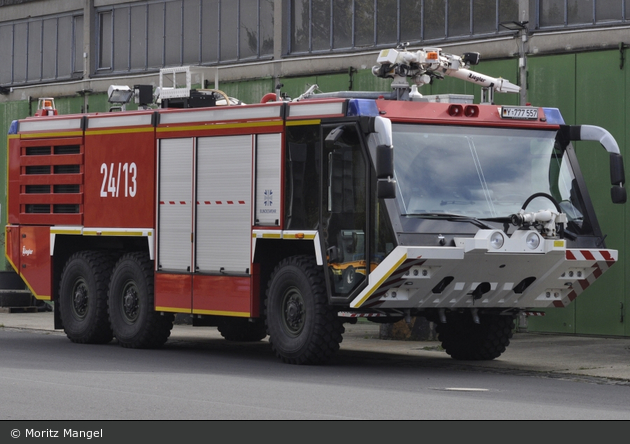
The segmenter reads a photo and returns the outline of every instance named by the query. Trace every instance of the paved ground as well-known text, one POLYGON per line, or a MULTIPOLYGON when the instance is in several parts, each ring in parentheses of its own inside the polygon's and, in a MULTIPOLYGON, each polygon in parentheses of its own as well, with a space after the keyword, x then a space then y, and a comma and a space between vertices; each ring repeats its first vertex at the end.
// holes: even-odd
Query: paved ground
MULTIPOLYGON (((605 378, 601 382, 625 384, 630 385, 630 338, 613 338, 574 336, 528 333, 516 333, 505 353, 494 361, 468 362, 452 360, 439 346, 439 341, 407 341, 379 339, 379 328, 378 324, 360 322, 354 325, 347 325, 341 348, 356 351, 380 353, 392 353, 403 356, 444 360, 444 364, 449 364, 493 371, 513 371, 536 372, 546 376, 561 377, 605 378)), ((38 313, 0 313, 0 335, 3 328, 44 330, 53 332, 53 316, 51 312, 38 313)), ((172 338, 177 339, 212 337, 220 338, 216 328, 196 327, 178 324, 173 327, 172 338)), ((56 334, 64 334, 62 330, 56 334)))

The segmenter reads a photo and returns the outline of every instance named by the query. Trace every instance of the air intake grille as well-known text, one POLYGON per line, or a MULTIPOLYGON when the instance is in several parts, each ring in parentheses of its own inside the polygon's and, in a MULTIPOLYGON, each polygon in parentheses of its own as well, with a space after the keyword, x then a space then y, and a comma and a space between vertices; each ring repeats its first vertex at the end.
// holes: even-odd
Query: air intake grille
POLYGON ((20 173, 20 222, 30 224, 82 224, 84 171, 83 166, 84 154, 80 139, 73 139, 79 143, 67 143, 68 138, 56 145, 49 142, 45 145, 37 146, 30 142, 33 146, 22 146, 20 160, 21 164, 20 173))

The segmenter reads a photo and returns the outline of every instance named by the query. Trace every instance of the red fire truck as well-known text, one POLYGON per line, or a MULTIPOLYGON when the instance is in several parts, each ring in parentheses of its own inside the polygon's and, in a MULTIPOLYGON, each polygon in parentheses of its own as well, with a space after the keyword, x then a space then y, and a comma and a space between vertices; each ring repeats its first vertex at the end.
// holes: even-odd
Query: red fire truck
POLYGON ((193 326, 216 326, 228 341, 258 341, 268 336, 273 350, 282 361, 295 364, 325 363, 339 349, 345 324, 364 317, 376 323, 423 317, 435 323, 443 347, 454 359, 495 359, 509 343, 517 315, 543 307, 565 307, 617 260, 617 252, 606 247, 571 141, 597 139, 610 155, 612 201, 622 204, 626 200, 622 159, 614 138, 599 126, 566 126, 557 108, 493 105, 494 92, 518 92, 519 86, 469 70, 479 54, 449 55, 434 47, 415 51, 383 50, 373 71, 376 76, 393 79, 391 92, 314 93, 313 88, 294 100, 274 92, 257 104, 238 105, 218 91, 160 86, 158 104, 135 110, 58 116, 51 100, 43 102, 36 116, 13 122, 8 137, 8 224, 6 228, 6 257, 38 299, 54 301, 55 328, 63 328, 71 342, 108 343, 114 338, 125 348, 159 347, 168 340, 176 313, 192 314, 193 326), (422 96, 416 87, 443 76, 453 76, 482 86, 482 103, 472 104, 472 96, 452 95, 422 96))

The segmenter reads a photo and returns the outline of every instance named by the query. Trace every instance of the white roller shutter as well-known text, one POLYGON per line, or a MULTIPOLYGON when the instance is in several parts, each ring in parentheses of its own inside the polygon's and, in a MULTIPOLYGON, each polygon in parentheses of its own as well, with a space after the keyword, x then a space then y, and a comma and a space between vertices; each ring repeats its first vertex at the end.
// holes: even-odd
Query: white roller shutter
POLYGON ((208 137, 198 138, 197 173, 197 213, 195 239, 196 247, 196 271, 205 272, 246 273, 250 267, 251 235, 252 151, 253 135, 242 136, 208 137))
POLYGON ((193 210, 192 203, 192 183, 194 138, 189 138, 160 140, 159 149, 159 173, 158 184, 159 188, 158 203, 158 265, 161 270, 190 271, 192 247, 191 239, 193 210))

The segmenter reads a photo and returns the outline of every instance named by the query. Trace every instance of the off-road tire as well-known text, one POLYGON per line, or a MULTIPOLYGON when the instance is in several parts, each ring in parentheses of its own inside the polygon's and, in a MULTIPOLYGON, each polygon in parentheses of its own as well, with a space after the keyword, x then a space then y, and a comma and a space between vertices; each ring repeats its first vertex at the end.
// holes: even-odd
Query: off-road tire
POLYGON ((102 344, 112 341, 113 335, 108 316, 108 287, 113 266, 113 258, 108 254, 96 251, 82 251, 74 254, 67 260, 61 275, 58 300, 61 319, 65 333, 72 342, 81 343, 102 344))
POLYGON ((515 317, 505 315, 481 315, 479 324, 474 323, 470 312, 447 314, 447 323, 438 323, 436 328, 438 338, 447 354, 457 360, 492 360, 500 356, 506 349, 510 342, 515 324, 515 317))
POLYGON ((265 323, 261 321, 251 323, 249 319, 241 318, 227 318, 219 322, 218 326, 218 330, 222 337, 228 341, 241 342, 256 342, 265 338, 267 334, 265 323))
POLYGON ((134 252, 123 255, 115 265, 112 275, 109 293, 109 314, 113 333, 120 345, 127 348, 159 348, 167 341, 173 326, 174 317, 172 313, 162 314, 154 311, 154 295, 153 270, 152 263, 146 253, 134 252))
POLYGON ((324 364, 338 351, 344 329, 335 309, 328 304, 325 280, 322 268, 309 256, 293 256, 282 261, 277 265, 269 281, 265 304, 267 330, 272 349, 283 362, 293 364, 324 364))

